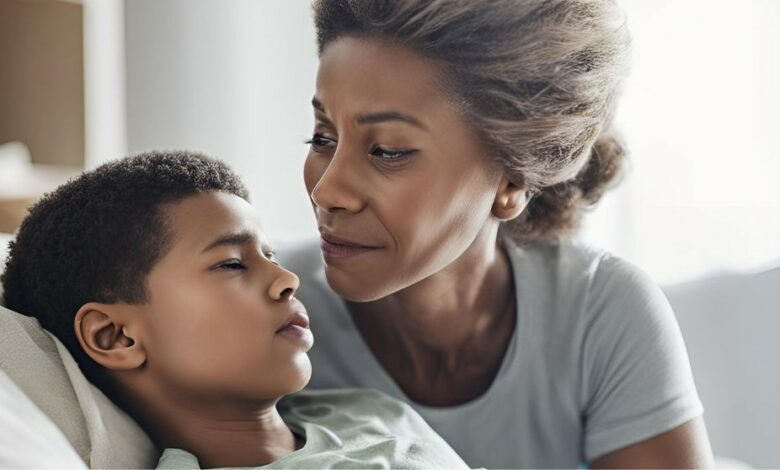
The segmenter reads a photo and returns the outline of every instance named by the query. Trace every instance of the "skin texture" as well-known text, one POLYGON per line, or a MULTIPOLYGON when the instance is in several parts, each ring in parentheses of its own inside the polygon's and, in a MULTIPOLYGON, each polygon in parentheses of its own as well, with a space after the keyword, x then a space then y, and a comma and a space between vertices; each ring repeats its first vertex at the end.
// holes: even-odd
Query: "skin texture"
POLYGON ((298 277, 276 265, 254 209, 245 200, 228 193, 206 192, 164 206, 171 242, 169 249, 147 276, 148 302, 142 305, 87 303, 77 313, 74 324, 81 345, 93 360, 107 368, 124 402, 133 404, 132 411, 160 448, 171 447, 182 448, 196 455, 203 466, 254 466, 266 464, 294 451, 298 444, 274 407, 282 396, 301 389, 310 379, 311 366, 306 352, 310 346, 276 333, 296 311, 305 316, 304 308, 293 295, 298 287, 298 277))
MULTIPOLYGON (((327 280, 332 288, 346 300, 356 325, 376 358, 411 400, 430 406, 451 406, 467 402, 486 392, 493 380, 514 330, 514 293, 511 268, 497 237, 500 221, 517 217, 527 204, 525 188, 510 183, 475 134, 469 129, 441 84, 441 73, 435 63, 405 47, 370 38, 343 37, 330 43, 322 53, 314 98, 315 130, 303 173, 322 237, 327 280), (341 244, 366 246, 350 257, 334 256, 341 244)), ((669 432, 593 461, 593 467, 699 467, 709 465, 711 453, 706 435, 694 421, 669 432)))

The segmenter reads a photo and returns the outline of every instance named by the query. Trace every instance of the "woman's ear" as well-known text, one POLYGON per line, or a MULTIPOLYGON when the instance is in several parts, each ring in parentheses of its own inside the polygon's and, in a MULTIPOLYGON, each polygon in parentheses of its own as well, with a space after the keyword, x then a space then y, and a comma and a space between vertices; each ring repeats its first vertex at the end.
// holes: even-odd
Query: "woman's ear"
POLYGON ((492 215, 501 221, 505 221, 513 219, 520 215, 527 205, 530 200, 528 187, 516 185, 503 176, 499 184, 492 210, 492 215))
POLYGON ((93 360, 107 369, 120 370, 128 370, 140 367, 146 360, 145 352, 140 343, 140 338, 133 334, 132 327, 126 320, 127 314, 120 305, 89 302, 81 307, 75 316, 74 323, 75 332, 82 349, 93 360))

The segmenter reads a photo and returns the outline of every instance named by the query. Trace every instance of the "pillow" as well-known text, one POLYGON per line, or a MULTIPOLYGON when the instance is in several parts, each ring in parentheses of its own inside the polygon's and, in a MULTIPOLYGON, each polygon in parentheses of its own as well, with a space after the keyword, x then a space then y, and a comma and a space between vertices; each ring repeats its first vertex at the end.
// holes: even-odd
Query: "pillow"
POLYGON ((665 292, 675 312, 686 344, 695 381, 703 404, 710 441, 716 453, 745 461, 757 468, 780 468, 779 424, 780 420, 780 369, 777 362, 780 357, 780 344, 777 340, 780 324, 780 266, 771 263, 764 268, 751 273, 723 273, 712 277, 666 287, 665 292))
POLYGON ((0 448, 0 468, 49 468, 53 469, 70 468, 85 469, 84 463, 75 452, 61 432, 0 369, 0 440, 3 444, 0 448))
POLYGON ((85 462, 89 462, 90 445, 85 421, 78 405, 78 400, 53 341, 47 335, 38 325, 37 320, 17 314, 0 306, 0 367, 17 386, 59 427, 78 454, 85 462))
MULTIPOLYGON (((86 380, 72 357, 60 341, 40 327, 36 319, 22 315, 0 306, 0 368, 59 428, 81 458, 92 468, 154 468, 159 454, 148 437, 133 420, 116 406, 99 390, 86 380)), ((35 421, 29 420, 31 428, 35 421)), ((0 427, 6 425, 0 421, 0 427)))

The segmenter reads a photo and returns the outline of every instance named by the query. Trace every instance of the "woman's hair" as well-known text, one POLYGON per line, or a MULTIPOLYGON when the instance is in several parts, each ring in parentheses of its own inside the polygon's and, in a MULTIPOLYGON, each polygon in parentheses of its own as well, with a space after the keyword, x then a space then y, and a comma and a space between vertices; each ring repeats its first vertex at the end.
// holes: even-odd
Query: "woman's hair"
POLYGON ((610 131, 619 82, 623 75, 630 40, 622 16, 612 0, 317 0, 313 3, 320 55, 330 42, 344 36, 376 38, 406 46, 432 59, 441 70, 445 88, 451 93, 464 118, 503 164, 507 175, 512 182, 529 190, 533 196, 523 215, 505 224, 510 236, 519 241, 543 240, 554 241, 573 233, 578 226, 584 209, 595 204, 618 175, 625 152, 623 145, 610 131))

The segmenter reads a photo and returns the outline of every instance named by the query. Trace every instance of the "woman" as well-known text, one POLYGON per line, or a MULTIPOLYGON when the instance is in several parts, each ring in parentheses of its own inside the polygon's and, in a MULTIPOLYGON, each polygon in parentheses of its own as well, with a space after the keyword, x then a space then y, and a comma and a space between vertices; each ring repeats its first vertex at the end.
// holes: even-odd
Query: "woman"
POLYGON ((312 351, 313 387, 372 387, 411 403, 470 465, 490 467, 678 467, 710 466, 711 453, 683 342, 671 309, 658 288, 636 268, 622 260, 570 240, 584 209, 597 201, 618 172, 625 151, 608 132, 629 38, 612 2, 579 0, 318 0, 314 7, 321 59, 313 104, 316 123, 304 174, 321 235, 320 246, 303 248, 283 261, 302 276, 301 298, 309 307, 317 343, 312 351))

